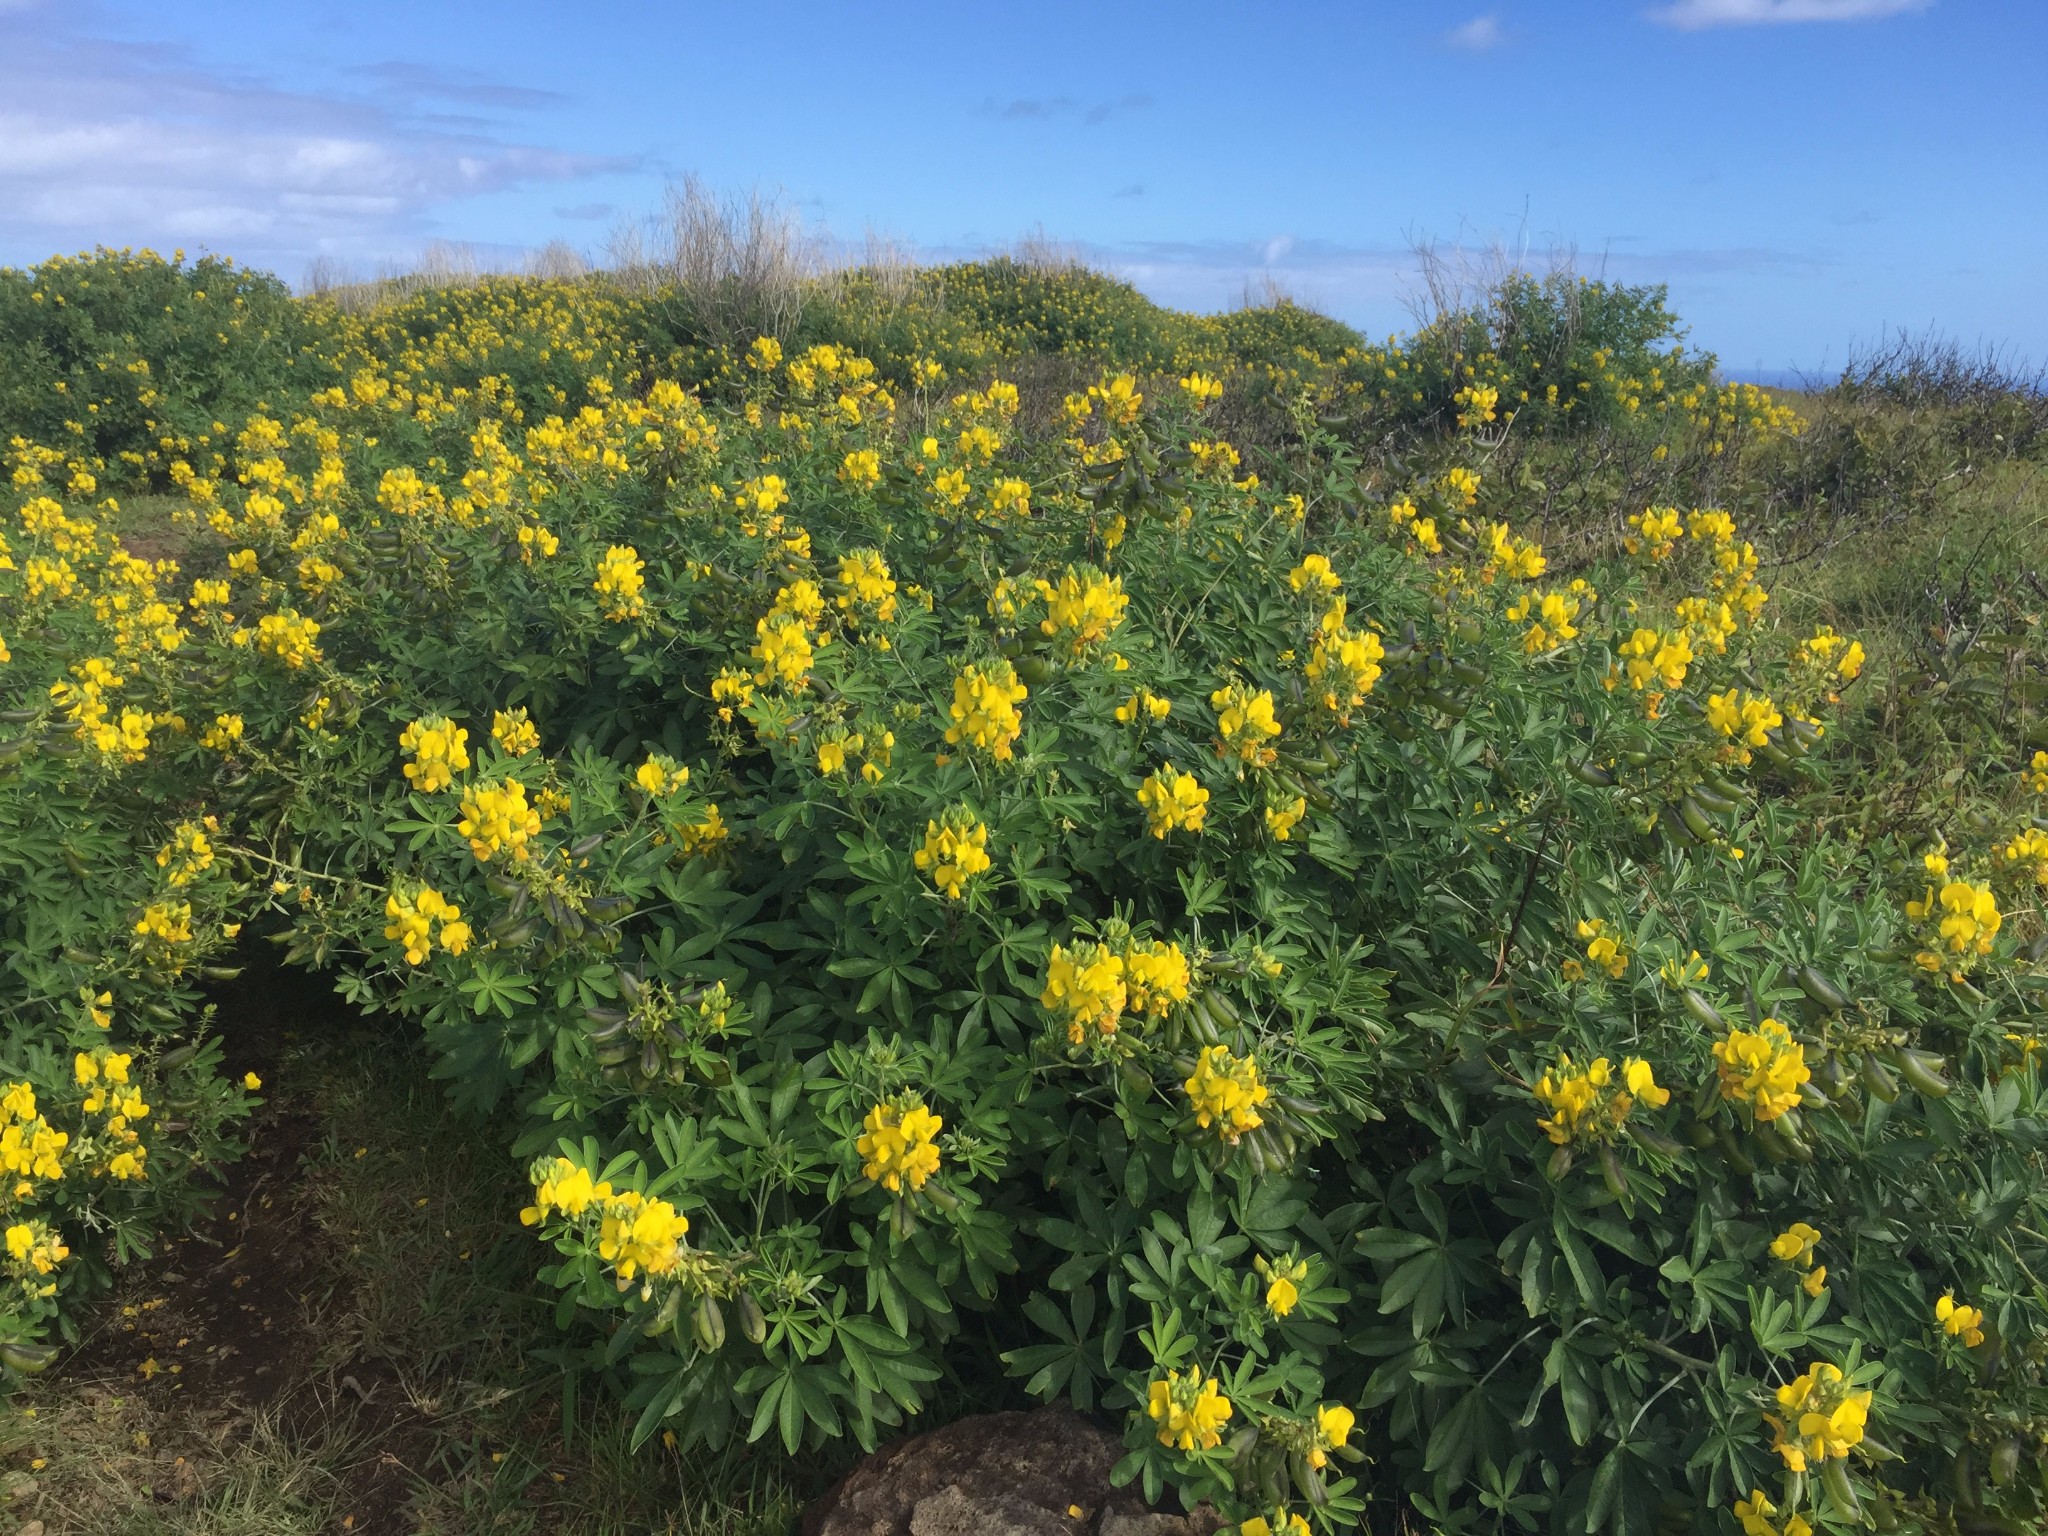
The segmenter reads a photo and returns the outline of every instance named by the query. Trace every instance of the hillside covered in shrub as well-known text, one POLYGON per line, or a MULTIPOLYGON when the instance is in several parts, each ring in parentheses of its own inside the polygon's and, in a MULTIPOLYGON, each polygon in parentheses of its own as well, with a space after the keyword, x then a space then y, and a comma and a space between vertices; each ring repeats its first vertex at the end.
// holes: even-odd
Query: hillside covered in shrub
POLYGON ((106 254, 0 275, 0 422, 12 484, 0 562, 0 972, 10 1379, 48 1366, 112 1274, 190 1216, 261 1085, 224 1067, 208 989, 271 945, 360 1007, 410 1021, 459 1115, 529 1175, 533 1265, 565 1337, 557 1362, 684 1447, 874 1445, 969 1380, 1106 1414, 1146 1495, 1211 1499, 1249 1534, 1355 1527, 1578 1532, 2019 1529, 2048 1503, 2048 1249, 2040 1047, 2048 776, 2038 585, 2019 525, 1985 528, 1959 556, 1957 501, 2038 486, 2040 393, 1928 356, 1795 403, 1718 377, 1653 291, 1528 276, 1380 346, 1296 307, 1177 316, 1102 275, 1004 262, 835 278, 764 334, 694 293, 585 280, 493 279, 344 308, 228 266, 106 254), (1938 547, 1894 589, 1841 552, 1918 545, 1938 547))

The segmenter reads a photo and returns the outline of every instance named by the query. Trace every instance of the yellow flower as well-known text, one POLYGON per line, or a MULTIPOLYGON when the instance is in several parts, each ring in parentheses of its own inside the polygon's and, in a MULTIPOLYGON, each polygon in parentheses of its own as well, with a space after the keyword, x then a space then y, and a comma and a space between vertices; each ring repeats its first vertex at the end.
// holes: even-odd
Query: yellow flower
POLYGON ((935 885, 947 899, 960 900, 966 883, 991 865, 986 851, 987 827, 964 807, 955 806, 944 813, 943 820, 929 820, 923 846, 912 853, 915 867, 930 874, 935 885))
POLYGON ((1586 942, 1586 957, 1591 964, 1605 971, 1611 978, 1618 979, 1626 972, 1629 956, 1619 941, 1606 931, 1605 919, 1581 920, 1577 925, 1577 936, 1586 942))
POLYGON ((1044 1008, 1064 1017, 1070 1045, 1081 1045, 1091 1030, 1100 1037, 1115 1034, 1129 996, 1124 959, 1097 943, 1079 943, 1070 951, 1056 943, 1052 948, 1048 963, 1047 981, 1039 1000, 1044 1008))
POLYGON ((1129 1011, 1163 1018, 1173 1006, 1187 1001, 1190 994, 1191 973, 1186 956, 1177 944, 1153 940, 1131 942, 1122 955, 1129 1011))
POLYGON ((664 754, 650 753, 647 759, 635 769, 634 783, 650 796, 659 798, 673 795, 689 783, 690 769, 664 754))
POLYGON ((601 606, 605 617, 621 622, 639 617, 645 612, 643 562, 636 549, 629 545, 615 545, 609 547, 599 565, 593 588, 604 601, 601 606))
POLYGON ((246 1091, 254 1092, 262 1089, 262 1081, 256 1072, 252 1071, 246 1073, 242 1083, 246 1091))
POLYGON ((1751 1105, 1756 1119, 1764 1123, 1778 1118, 1801 1103, 1800 1087, 1812 1076, 1801 1044, 1792 1040, 1786 1027, 1774 1018, 1765 1018, 1754 1032, 1732 1029, 1727 1039, 1714 1043, 1712 1050, 1717 1062, 1722 1097, 1751 1105))
POLYGON ((1787 1263, 1803 1268, 1811 1267, 1821 1234, 1817 1229, 1802 1221, 1794 1223, 1772 1241, 1770 1251, 1773 1256, 1787 1263))
POLYGON ((1314 1440, 1307 1454, 1310 1465, 1317 1468, 1327 1465, 1328 1453, 1345 1447, 1355 1426, 1355 1415, 1348 1407, 1341 1405, 1324 1405, 1317 1410, 1314 1440))
POLYGON ((1287 579, 1294 592, 1334 592, 1341 588, 1342 582, 1333 570, 1327 557, 1312 553, 1305 556, 1301 564, 1290 571, 1287 579))
POLYGON ((1227 1046, 1219 1044, 1203 1049, 1192 1075, 1182 1084, 1194 1111, 1197 1125, 1205 1130, 1214 1125, 1224 1144, 1233 1145, 1247 1132, 1264 1124, 1256 1109, 1270 1097, 1253 1057, 1236 1057, 1227 1046))
POLYGON ((522 863, 528 856, 526 842, 540 831, 541 817, 527 802, 525 785, 514 779, 478 784, 463 795, 457 831, 469 841, 473 854, 481 862, 488 862, 501 852, 522 863))
POLYGON ((794 693, 808 688, 815 648, 810 631, 801 619, 785 611, 773 611, 756 623, 757 641, 750 654, 759 665, 753 681, 763 686, 776 685, 794 693))
POLYGON ((997 761, 1006 762, 1013 758, 1013 744, 1022 732, 1022 717, 1016 706, 1028 696, 1028 688, 1016 678, 1015 670, 1006 659, 968 665, 956 676, 950 712, 952 723, 943 737, 949 745, 969 744, 992 755, 997 761))
POLYGON ((1148 1416, 1158 1423, 1158 1443, 1184 1452, 1213 1449, 1221 1444, 1221 1429, 1233 1413, 1231 1401, 1221 1394, 1219 1382, 1206 1376, 1197 1365, 1171 1374, 1164 1380, 1151 1383, 1148 1394, 1148 1416))
POLYGON ((1040 579, 1035 586, 1047 605, 1047 618, 1039 625, 1043 634, 1061 641, 1070 657, 1077 658, 1106 639, 1122 624, 1128 601, 1119 578, 1109 577, 1093 567, 1069 567, 1058 585, 1040 579))
POLYGON ((1969 1348, 1976 1348, 1984 1342, 1984 1314, 1979 1308, 1956 1303, 1951 1292, 1945 1292, 1935 1305, 1935 1316, 1949 1337, 1958 1338, 1969 1348))
POLYGON ((1278 806, 1267 805, 1263 814, 1268 832, 1278 841, 1289 841, 1292 829, 1304 818, 1307 802, 1304 796, 1297 796, 1278 806))
POLYGON ((1148 719, 1153 722, 1163 722, 1169 716, 1172 708, 1171 701, 1153 694, 1148 689, 1140 689, 1114 710, 1114 717, 1118 723, 1127 724, 1141 722, 1148 719))
MULTIPOLYGON (((1342 624, 1338 622, 1319 632, 1303 674, 1313 686, 1315 699, 1342 724, 1348 725, 1350 711, 1362 704, 1381 676, 1385 649, 1378 634, 1354 632, 1342 624)), ((1267 719, 1270 723, 1270 695, 1260 695, 1268 700, 1267 719)), ((1263 760, 1271 762, 1273 753, 1267 752, 1263 760)))
POLYGON ((1171 763, 1165 763, 1141 783, 1136 797, 1148 816, 1148 830, 1157 838, 1164 839, 1170 830, 1183 829, 1198 833, 1202 830, 1209 793, 1192 774, 1177 772, 1171 763))
POLYGON ((522 757, 536 750, 539 745, 538 732, 523 707, 507 711, 498 711, 494 713, 491 737, 503 751, 514 757, 522 757))
POLYGON ((401 751, 415 760, 403 764, 403 773, 414 789, 424 793, 436 793, 452 783, 454 775, 470 768, 470 759, 466 751, 467 729, 455 725, 444 716, 432 715, 412 722, 402 732, 399 741, 401 751))
POLYGON ((862 1175, 893 1193, 900 1193, 906 1183, 913 1192, 920 1189, 940 1166, 940 1153, 934 1142, 944 1123, 913 1093, 875 1104, 863 1121, 864 1134, 856 1139, 855 1149, 862 1162, 862 1175))
POLYGON ((847 452, 838 472, 838 479, 857 488, 870 488, 879 483, 881 476, 880 456, 875 450, 864 449, 847 452))
POLYGON ((1777 1439, 1774 1447, 1790 1471, 1802 1472, 1829 1460, 1845 1458, 1863 1440, 1872 1392, 1849 1390, 1840 1368, 1818 1361, 1793 1381, 1777 1389, 1776 1401, 1787 1417, 1765 1416, 1777 1439))
POLYGON ((1212 692, 1210 703, 1218 718, 1219 737, 1216 749, 1220 757, 1236 759, 1246 765, 1270 765, 1278 755, 1266 743, 1281 733, 1281 727, 1274 715, 1274 699, 1268 690, 1253 692, 1236 683, 1212 692))

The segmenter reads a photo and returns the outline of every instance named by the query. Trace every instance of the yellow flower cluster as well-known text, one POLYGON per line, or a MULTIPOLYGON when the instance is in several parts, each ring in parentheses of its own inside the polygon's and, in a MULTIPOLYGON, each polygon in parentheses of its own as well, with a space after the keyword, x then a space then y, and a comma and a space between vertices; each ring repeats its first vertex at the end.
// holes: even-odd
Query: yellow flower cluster
POLYGON ((1046 605, 1047 616, 1040 624, 1041 633, 1059 642, 1071 658, 1078 658, 1107 639, 1123 622, 1128 601, 1120 578, 1110 577, 1091 566, 1079 569, 1069 566, 1057 585, 1040 578, 1034 585, 1046 605))
POLYGON ((1199 833, 1203 827, 1209 794, 1192 773, 1178 772, 1169 761, 1143 780, 1136 797, 1148 816, 1148 829, 1154 837, 1164 839, 1170 831, 1181 829, 1199 833))
POLYGON ((666 754, 652 753, 634 771, 634 784, 651 797, 662 798, 675 794, 689 783, 691 775, 688 767, 680 764, 666 754))
POLYGON ((919 1095, 906 1093, 875 1104, 863 1120, 863 1133, 855 1141, 855 1150, 862 1163, 862 1175, 892 1193, 900 1193, 906 1184, 912 1192, 920 1189, 940 1166, 940 1152, 935 1142, 944 1125, 940 1117, 927 1108, 919 1095))
POLYGON ((537 750, 539 746, 539 733, 523 707, 494 713, 491 736, 499 749, 514 758, 523 757, 537 750))
POLYGON ((1081 1045, 1090 1033, 1104 1037, 1115 1033, 1129 998, 1123 958, 1103 944, 1083 942, 1069 950, 1056 942, 1049 956, 1047 982, 1040 999, 1042 1006, 1064 1019, 1070 1044, 1081 1045))
POLYGON ((1212 1450, 1221 1444, 1223 1426, 1233 1415, 1232 1401, 1221 1393, 1219 1381, 1206 1376, 1198 1365, 1181 1372, 1172 1372, 1164 1379, 1149 1384, 1147 1415, 1158 1424, 1157 1434, 1160 1445, 1184 1451, 1212 1450))
MULTIPOLYGON (((1950 956, 1963 961, 1989 955, 2003 920, 1995 896, 1986 884, 1951 879, 1943 884, 1938 895, 1930 884, 1920 898, 1905 903, 1906 916, 1915 923, 1932 924, 1942 949, 1950 956)), ((1915 959, 1925 969, 1938 972, 1944 964, 1943 955, 1924 950, 1915 959)), ((1945 873, 1946 860, 1940 862, 1945 873)))
POLYGON ((411 722, 399 736, 400 751, 414 759, 402 765, 404 775, 414 789, 424 793, 435 793, 450 786, 455 775, 469 769, 470 761, 466 748, 469 733, 443 716, 433 715, 411 722))
POLYGON ((1128 724, 1146 721, 1162 722, 1168 718, 1172 709, 1171 701, 1153 694, 1147 689, 1140 689, 1113 711, 1117 723, 1128 724))
POLYGON ((1122 954, 1128 1008, 1131 1013, 1163 1018, 1173 1006, 1187 1001, 1190 994, 1190 968, 1185 955, 1177 944, 1158 940, 1137 940, 1129 943, 1122 954))
POLYGON ((258 621, 255 642, 258 650, 279 660, 290 670, 299 670, 309 663, 321 660, 322 654, 315 643, 321 630, 319 623, 287 608, 280 613, 264 615, 258 621))
POLYGON ((15 1199, 26 1199, 33 1192, 31 1179, 55 1181, 64 1177, 63 1157, 70 1140, 68 1133, 54 1129, 40 1113, 32 1086, 24 1081, 9 1085, 4 1095, 0 1095, 0 1173, 15 1181, 11 1192, 15 1199))
MULTIPOLYGON (((1383 643, 1377 633, 1352 631, 1341 623, 1341 609, 1335 610, 1337 622, 1320 629, 1303 672, 1318 704, 1342 725, 1349 725, 1350 712, 1361 705, 1380 679, 1385 652, 1383 643)), ((1271 734, 1278 734, 1279 726, 1272 718, 1270 694, 1259 695, 1267 702, 1260 728, 1271 725, 1271 734)), ((1261 760, 1270 762, 1275 755, 1268 750, 1261 760)))
POLYGON ((1653 688, 1668 692, 1682 687, 1694 658, 1689 636, 1682 631, 1661 632, 1653 628, 1639 627, 1619 648, 1631 687, 1639 691, 1653 688))
MULTIPOLYGON (((1244 766, 1268 766, 1276 760, 1278 754, 1267 744, 1281 733, 1281 727, 1274 714, 1274 701, 1270 691, 1259 690, 1255 692, 1237 684, 1232 684, 1211 693, 1210 703, 1218 718, 1217 755, 1227 760, 1234 758, 1244 766)), ((1375 679, 1378 671, 1376 664, 1372 668, 1375 679)))
POLYGON ((2038 828, 2029 827, 2022 830, 2000 847, 1999 853, 2007 866, 2027 873, 2039 884, 2048 885, 2048 833, 2038 828))
POLYGON ((960 900, 967 882, 991 866, 986 847, 988 833, 985 825, 963 806, 949 808, 940 820, 928 820, 923 846, 913 852, 914 867, 929 874, 936 887, 947 899, 960 900))
POLYGON ((1505 610, 1504 616, 1511 622, 1530 621, 1523 642, 1524 652, 1534 655, 1553 650, 1580 636, 1576 624, 1585 604, 1597 596, 1583 579, 1575 579, 1569 587, 1539 594, 1529 590, 1505 610))
POLYGON ((411 894, 394 890, 387 895, 386 916, 390 919, 383 936, 402 945, 408 965, 418 966, 428 957, 432 947, 432 924, 439 923, 439 943, 451 955, 461 955, 471 943, 472 929, 461 917, 461 910, 431 887, 423 887, 411 894))
POLYGON ((841 557, 838 568, 838 582, 842 590, 835 601, 842 611, 883 623, 891 622, 895 618, 897 586, 883 557, 878 551, 863 548, 841 557))
POLYGON ((858 489, 869 489, 878 484, 881 478, 880 454, 872 449, 857 449, 845 454, 837 474, 841 481, 858 489))
POLYGON ((1623 540, 1624 549, 1632 555, 1641 555, 1653 561, 1662 561, 1672 554, 1685 531, 1681 514, 1676 507, 1653 507, 1626 519, 1631 532, 1623 540))
POLYGON ((1327 594, 1341 590, 1342 583, 1327 557, 1320 554, 1311 553, 1305 556, 1301 564, 1289 571, 1287 579, 1291 588, 1295 593, 1327 594))
POLYGON ((60 1235, 44 1221, 34 1220, 9 1224, 4 1233, 7 1254, 16 1277, 24 1282, 35 1295, 44 1297, 54 1294, 54 1284, 46 1286, 36 1283, 43 1277, 51 1275, 70 1254, 60 1235))
POLYGON ((1809 1296, 1818 1296, 1826 1286, 1827 1266, 1815 1266, 1814 1256, 1822 1234, 1808 1223, 1801 1221, 1793 1223, 1773 1240, 1769 1250, 1773 1256, 1788 1264, 1806 1271, 1800 1283, 1809 1296))
POLYGON ((1479 580, 1490 583, 1501 577, 1528 580, 1541 576, 1547 568, 1547 559, 1536 542, 1516 538, 1507 524, 1502 522, 1481 522, 1474 530, 1479 551, 1484 557, 1479 580))
POLYGON ((777 686, 792 693, 808 689, 815 649, 822 637, 815 640, 808 624, 795 614, 778 609, 771 612, 757 622, 755 644, 750 655, 759 665, 752 681, 762 686, 777 686))
POLYGON ((189 943, 193 937, 191 925, 192 913, 189 902, 160 902, 147 905, 133 927, 133 932, 145 941, 171 945, 189 943))
POLYGON ((1552 1111, 1549 1118, 1538 1120, 1538 1127, 1555 1146, 1609 1141, 1639 1102, 1651 1108, 1661 1108, 1669 1102, 1670 1092, 1656 1084, 1651 1064, 1641 1058, 1625 1058, 1618 1082, 1607 1057, 1597 1058, 1582 1071, 1575 1069, 1569 1055, 1562 1055, 1556 1065, 1547 1069, 1532 1091, 1537 1100, 1552 1111))
POLYGON ((538 811, 528 805, 525 786, 519 780, 509 779, 475 785, 463 794, 458 832, 469 841, 474 856, 481 862, 489 862, 500 853, 506 853, 515 861, 524 862, 528 856, 527 841, 540 831, 541 819, 538 811))
POLYGON ((1775 1018, 1764 1018, 1755 1031, 1731 1030, 1727 1038, 1712 1045, 1722 1098, 1750 1105, 1757 1122, 1771 1122, 1799 1105, 1802 1087, 1812 1077, 1801 1044, 1792 1040, 1786 1027, 1775 1018))
POLYGON ((2023 774, 2023 781, 2030 792, 2039 795, 2048 795, 2048 750, 2036 750, 2023 774))
POLYGON ((1812 637, 1801 643, 1802 655, 1816 667, 1831 669, 1841 681, 1851 681, 1859 676, 1867 658, 1860 641, 1846 641, 1830 627, 1822 625, 1812 637))
POLYGON ((1733 1509, 1745 1536, 1812 1536, 1812 1526, 1803 1516, 1795 1512, 1785 1522, 1781 1529, 1771 1518, 1778 1513, 1777 1508, 1761 1489, 1754 1489, 1747 1499, 1738 1499, 1733 1509))
POLYGON ((1941 1324, 1947 1336, 1960 1339, 1966 1347, 1976 1348, 1984 1342, 1983 1324, 1985 1319, 1981 1309, 1955 1302, 1952 1292, 1945 1292, 1935 1305, 1935 1318, 1941 1324))
POLYGON ((1004 763, 1013 759, 1013 744, 1022 733, 1022 717, 1017 707, 1028 695, 1028 688, 1017 679, 1014 668, 1006 659, 967 665, 956 677, 950 711, 951 722, 943 737, 949 745, 970 745, 1004 763))
POLYGON ((1244 1134, 1264 1124, 1257 1108, 1269 1099, 1269 1090, 1262 1080, 1254 1057, 1237 1057, 1222 1043, 1206 1047, 1198 1058, 1192 1075, 1182 1083, 1200 1128, 1208 1129, 1213 1125, 1225 1145, 1234 1145, 1244 1134))
POLYGON ((1777 1437, 1774 1447, 1790 1472, 1804 1472, 1829 1460, 1843 1459, 1863 1441, 1872 1394, 1869 1390, 1849 1391, 1842 1371, 1832 1364, 1817 1361, 1793 1381, 1777 1388, 1776 1401, 1786 1418, 1764 1415, 1777 1437))
POLYGON ((218 831, 217 818, 208 815, 199 822, 183 821, 173 831, 172 838, 156 855, 156 866, 164 870, 167 883, 175 889, 189 885, 201 874, 211 868, 215 860, 215 852, 207 834, 218 831))
POLYGON ((1296 1256, 1271 1261, 1261 1256, 1254 1259, 1254 1269, 1266 1282, 1264 1302, 1267 1311, 1275 1318, 1285 1318, 1293 1312, 1300 1300, 1301 1286, 1308 1278, 1309 1267, 1306 1261, 1296 1256))
POLYGON ((605 617, 616 622, 626 622, 640 617, 645 611, 643 562, 636 549, 629 545, 615 545, 609 547, 600 562, 592 586, 602 600, 601 606, 605 617))
POLYGON ((753 702, 754 678, 743 669, 727 666, 721 668, 710 685, 710 696, 716 706, 719 720, 727 724, 732 723, 736 710, 745 708, 753 702))
POLYGON ((1222 397, 1224 387, 1222 381, 1198 370, 1180 378, 1177 382, 1185 397, 1198 409, 1222 397))
POLYGON ((1586 943, 1586 956, 1589 963, 1607 973, 1610 978, 1618 979, 1626 972, 1629 957, 1620 940, 1608 932, 1605 920, 1596 918, 1579 921, 1576 928, 1577 936, 1586 943))
POLYGON ((642 1272, 655 1277, 671 1274, 681 1262, 689 1220, 665 1200, 647 1197, 634 1190, 615 1191, 610 1183, 594 1181, 589 1171, 566 1157, 556 1157, 537 1164, 534 1171, 535 1203, 520 1212, 521 1223, 532 1226, 557 1213, 576 1222, 595 1215, 598 1257, 612 1266, 622 1282, 629 1282, 642 1272))
POLYGON ((1752 750, 1768 745, 1768 732, 1784 724, 1782 715, 1767 694, 1745 694, 1743 690, 1733 688, 1707 696, 1704 713, 1707 725, 1721 736, 1732 741, 1732 749, 1727 755, 1735 762, 1746 764, 1752 760, 1752 750))

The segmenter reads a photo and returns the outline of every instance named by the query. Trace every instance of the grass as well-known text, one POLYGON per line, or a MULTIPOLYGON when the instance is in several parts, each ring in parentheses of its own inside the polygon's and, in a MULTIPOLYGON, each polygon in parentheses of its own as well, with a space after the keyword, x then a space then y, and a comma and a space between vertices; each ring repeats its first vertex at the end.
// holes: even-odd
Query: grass
POLYGON ((533 1244, 508 1218, 524 1195, 504 1150, 448 1114, 442 1092, 404 1042, 383 1026, 317 1018, 288 1033, 263 1073, 271 1092, 248 1163, 235 1170, 216 1219, 131 1280, 76 1355, 0 1409, 0 1516, 79 1536, 295 1536, 299 1533, 566 1533, 570 1536, 768 1536, 791 1529, 808 1486, 777 1460, 742 1455, 685 1458, 659 1444, 631 1453, 628 1419, 609 1402, 581 1403, 565 1435, 558 1373, 533 1357, 558 1337, 532 1282, 533 1244))

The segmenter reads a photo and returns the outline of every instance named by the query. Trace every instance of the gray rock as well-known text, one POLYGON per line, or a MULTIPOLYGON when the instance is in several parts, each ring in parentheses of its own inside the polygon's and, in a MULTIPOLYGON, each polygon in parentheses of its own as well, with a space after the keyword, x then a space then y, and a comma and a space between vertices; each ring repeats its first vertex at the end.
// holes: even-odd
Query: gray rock
POLYGON ((1149 1512, 1134 1491, 1113 1489, 1108 1476, 1124 1451, 1117 1437, 1067 1408, 979 1415, 882 1448, 804 1513, 803 1536, 1210 1536, 1223 1523, 1206 1506, 1189 1516, 1149 1512))
POLYGON ((909 1536, 1072 1536, 1081 1522, 1053 1513, 1009 1494, 971 1495, 954 1485, 918 1502, 910 1515, 909 1536))

